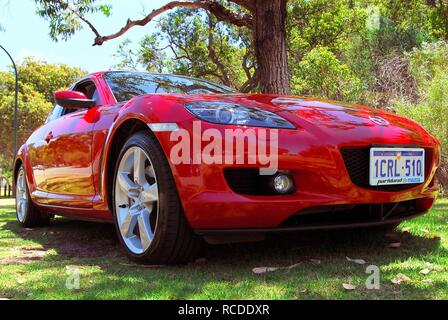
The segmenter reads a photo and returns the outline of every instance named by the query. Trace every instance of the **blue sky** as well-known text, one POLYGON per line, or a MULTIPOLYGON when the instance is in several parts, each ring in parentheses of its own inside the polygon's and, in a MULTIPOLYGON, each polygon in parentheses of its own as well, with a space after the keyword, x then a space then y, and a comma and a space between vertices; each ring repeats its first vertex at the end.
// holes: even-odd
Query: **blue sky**
MULTIPOLYGON (((0 32, 0 42, 11 54, 16 61, 21 61, 24 57, 32 55, 52 63, 62 63, 81 67, 91 72, 110 69, 118 62, 113 56, 121 42, 128 37, 136 44, 144 35, 154 31, 155 22, 153 22, 144 27, 135 27, 122 37, 105 43, 100 47, 92 47, 94 36, 90 29, 84 28, 67 41, 54 42, 48 35, 49 29, 48 22, 35 14, 35 5, 33 0, 0 1, 0 24, 5 30, 0 32)), ((115 32, 122 27, 128 18, 140 18, 146 13, 162 4, 169 2, 168 0, 109 0, 113 7, 111 17, 107 18, 99 14, 95 15, 95 24, 98 30, 104 35, 115 32)), ((10 63, 4 53, 0 51, 0 69, 5 70, 10 63)))

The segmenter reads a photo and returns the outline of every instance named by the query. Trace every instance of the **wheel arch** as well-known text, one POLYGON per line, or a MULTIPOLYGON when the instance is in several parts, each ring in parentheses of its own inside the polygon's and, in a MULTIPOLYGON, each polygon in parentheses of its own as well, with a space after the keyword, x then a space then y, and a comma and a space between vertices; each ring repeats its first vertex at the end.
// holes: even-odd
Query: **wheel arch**
POLYGON ((16 158, 14 163, 13 174, 13 182, 12 180, 13 186, 12 191, 14 198, 16 195, 16 183, 18 175, 19 170, 23 163, 23 160, 20 158, 16 158))
POLYGON ((13 196, 15 197, 16 182, 18 175, 19 170, 22 165, 23 165, 25 171, 25 175, 28 182, 28 185, 30 189, 30 194, 34 189, 34 180, 33 173, 31 169, 28 157, 28 150, 27 145, 23 145, 19 150, 14 161, 13 168, 13 178, 12 176, 13 182, 12 180, 13 186, 13 196))
POLYGON ((114 173, 119 154, 123 145, 129 137, 138 132, 142 132, 143 131, 153 136, 156 136, 154 134, 148 126, 142 119, 134 118, 129 118, 118 125, 113 131, 113 133, 107 144, 109 146, 105 152, 104 168, 103 187, 102 189, 109 209, 112 213, 113 211, 112 196, 114 173))

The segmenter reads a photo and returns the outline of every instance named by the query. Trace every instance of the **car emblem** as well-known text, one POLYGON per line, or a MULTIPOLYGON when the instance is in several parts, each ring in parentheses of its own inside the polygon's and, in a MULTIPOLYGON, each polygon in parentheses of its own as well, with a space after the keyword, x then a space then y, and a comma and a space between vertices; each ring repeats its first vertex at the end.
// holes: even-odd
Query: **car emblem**
POLYGON ((369 116, 369 119, 376 124, 380 126, 389 126, 389 121, 379 116, 369 116))

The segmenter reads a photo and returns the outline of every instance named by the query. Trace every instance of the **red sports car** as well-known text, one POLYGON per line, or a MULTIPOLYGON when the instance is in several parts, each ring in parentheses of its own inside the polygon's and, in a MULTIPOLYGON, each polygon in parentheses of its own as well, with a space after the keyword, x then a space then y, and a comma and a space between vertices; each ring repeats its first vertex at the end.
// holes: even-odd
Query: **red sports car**
POLYGON ((120 239, 130 257, 141 262, 162 264, 186 262, 194 257, 202 240, 212 243, 251 241, 262 239, 269 232, 360 227, 393 227, 402 221, 426 213, 433 204, 438 192, 435 173, 440 161, 440 146, 438 141, 418 124, 395 114, 366 107, 300 97, 259 94, 240 94, 225 86, 208 81, 179 76, 130 72, 102 72, 89 75, 72 86, 69 91, 55 93, 56 104, 43 126, 36 130, 18 152, 14 169, 18 222, 26 228, 47 224, 55 214, 115 224, 120 239))

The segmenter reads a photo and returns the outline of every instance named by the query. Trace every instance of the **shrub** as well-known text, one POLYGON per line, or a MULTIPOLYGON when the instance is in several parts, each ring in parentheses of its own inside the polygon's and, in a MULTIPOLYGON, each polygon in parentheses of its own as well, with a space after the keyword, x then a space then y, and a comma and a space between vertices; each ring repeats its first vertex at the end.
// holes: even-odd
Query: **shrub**
POLYGON ((438 173, 438 177, 445 190, 448 188, 448 118, 448 96, 446 93, 448 86, 448 72, 438 69, 435 73, 428 88, 422 88, 425 94, 421 102, 415 105, 404 103, 397 103, 397 111, 402 114, 418 122, 419 123, 440 140, 442 147, 442 165, 438 173))
POLYGON ((358 98, 361 91, 361 81, 357 78, 346 64, 340 62, 337 58, 331 51, 324 47, 318 46, 306 54, 298 65, 295 71, 296 75, 292 81, 292 89, 295 94, 310 95, 329 99, 349 101, 355 102, 358 98))
POLYGON ((448 43, 442 41, 431 43, 424 42, 420 48, 415 48, 405 55, 409 61, 412 74, 415 78, 418 84, 421 94, 425 95, 427 90, 431 87, 431 83, 438 72, 448 72, 448 43))

